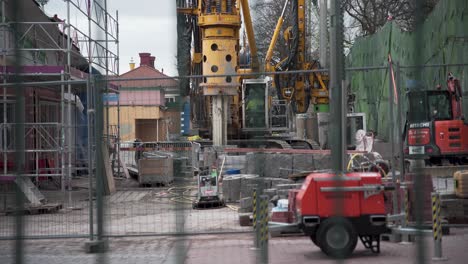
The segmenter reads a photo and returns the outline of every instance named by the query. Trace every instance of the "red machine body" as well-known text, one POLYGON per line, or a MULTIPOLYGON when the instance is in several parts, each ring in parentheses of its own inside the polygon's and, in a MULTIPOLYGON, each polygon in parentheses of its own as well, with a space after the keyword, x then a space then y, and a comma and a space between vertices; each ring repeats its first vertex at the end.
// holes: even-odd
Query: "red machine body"
POLYGON ((385 215, 384 197, 382 192, 365 197, 365 191, 355 191, 343 192, 339 194, 335 192, 325 192, 321 191, 321 187, 351 187, 378 186, 382 185, 381 176, 377 173, 349 173, 345 175, 345 180, 335 181, 335 174, 327 173, 315 173, 308 176, 297 196, 296 201, 296 209, 299 214, 303 216, 318 216, 321 218, 327 218, 336 214, 337 210, 337 202, 339 201, 343 203, 341 215, 345 217, 359 217, 363 215, 385 215))
POLYGON ((464 125, 464 121, 460 120, 452 120, 448 121, 435 121, 435 144, 440 148, 440 153, 444 155, 457 154, 468 154, 468 125, 464 125))
POLYGON ((383 191, 390 187, 382 186, 381 174, 373 172, 351 172, 339 177, 332 173, 313 173, 308 176, 296 196, 295 207, 296 218, 300 229, 318 246, 327 254, 336 257, 345 257, 352 253, 359 237, 365 247, 376 253, 380 252, 380 234, 388 232, 387 223, 387 216, 385 208, 383 191))

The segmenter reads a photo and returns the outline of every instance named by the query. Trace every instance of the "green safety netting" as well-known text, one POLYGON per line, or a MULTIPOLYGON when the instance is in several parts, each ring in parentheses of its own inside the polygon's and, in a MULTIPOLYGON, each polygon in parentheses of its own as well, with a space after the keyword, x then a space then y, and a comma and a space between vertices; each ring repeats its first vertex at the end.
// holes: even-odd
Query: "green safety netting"
MULTIPOLYGON (((360 38, 356 40, 346 59, 347 67, 388 66, 387 58, 390 53, 394 62, 401 66, 420 64, 428 65, 468 63, 468 0, 441 0, 421 26, 412 32, 403 32, 394 22, 389 22, 373 35, 360 38), (421 52, 418 60, 416 51, 421 52)), ((356 97, 355 106, 355 112, 364 112, 367 116, 367 128, 377 132, 379 138, 388 140, 390 132, 389 128, 391 123, 389 119, 389 69, 349 72, 347 77, 350 82, 351 88, 356 97)), ((401 106, 406 113, 406 103, 405 92, 408 83, 416 81, 428 88, 432 89, 438 84, 445 86, 445 82, 448 72, 452 72, 459 80, 460 78, 466 92, 468 84, 468 66, 447 66, 445 67, 426 67, 422 69, 420 78, 416 77, 414 69, 400 67, 400 84, 398 88, 399 92, 402 97, 401 106)))

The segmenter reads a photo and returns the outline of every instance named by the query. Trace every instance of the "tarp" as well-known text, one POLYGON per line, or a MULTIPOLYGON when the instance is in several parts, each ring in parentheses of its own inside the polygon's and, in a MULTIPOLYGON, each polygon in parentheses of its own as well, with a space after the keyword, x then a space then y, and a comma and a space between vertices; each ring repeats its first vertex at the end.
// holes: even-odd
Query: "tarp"
MULTIPOLYGON (((426 65, 468 63, 468 0, 451 0, 449 1, 441 1, 420 27, 411 32, 403 32, 394 22, 389 22, 385 25, 375 34, 365 37, 356 40, 347 57, 346 61, 347 67, 388 66, 387 60, 389 52, 394 62, 402 66, 415 65, 415 50, 420 50, 421 54, 420 62, 426 65)), ((368 129, 377 132, 377 136, 382 139, 388 140, 389 136, 389 93, 389 70, 380 70, 353 72, 348 72, 347 78, 350 82, 352 92, 356 95, 355 112, 363 112, 367 114, 368 129)), ((433 67, 423 69, 420 81, 426 89, 432 89, 439 84, 446 88, 445 83, 448 72, 452 72, 455 76, 461 80, 462 86, 468 86, 468 66, 450 67, 433 67)), ((407 81, 416 79, 413 69, 401 69, 399 92, 402 97, 403 114, 406 112, 406 102, 405 93, 407 81)))

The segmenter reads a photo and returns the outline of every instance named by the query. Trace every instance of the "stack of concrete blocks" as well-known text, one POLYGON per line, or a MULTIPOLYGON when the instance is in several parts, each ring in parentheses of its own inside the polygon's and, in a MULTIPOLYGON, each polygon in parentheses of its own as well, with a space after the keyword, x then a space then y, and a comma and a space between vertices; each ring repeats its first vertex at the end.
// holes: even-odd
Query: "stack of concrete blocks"
MULTIPOLYGON (((240 202, 239 214, 239 219, 241 223, 245 223, 248 216, 253 211, 252 194, 254 186, 261 186, 262 194, 268 196, 268 200, 288 199, 290 190, 299 189, 302 183, 296 183, 289 179, 289 175, 303 172, 327 170, 331 168, 331 156, 328 154, 298 154, 276 153, 247 153, 244 158, 226 156, 225 163, 230 168, 233 163, 244 164, 244 168, 240 168, 243 174, 239 175, 226 175, 223 180, 223 193, 224 199, 228 202, 240 202)), ((239 169, 236 165, 234 168, 239 169)))
MULTIPOLYGON (((252 196, 254 186, 255 187, 263 189, 263 193, 267 195, 272 198, 276 195, 278 195, 277 186, 288 186, 288 188, 292 188, 298 186, 291 181, 292 180, 277 178, 262 178, 257 175, 251 174, 242 174, 238 175, 227 175, 224 177, 222 186, 223 190, 223 197, 226 202, 237 202, 243 198, 248 198, 252 196)), ((286 188, 282 187, 284 189, 286 188)))
POLYGON ((226 202, 238 202, 240 199, 240 194, 242 175, 226 175, 223 179, 222 190, 223 188, 223 197, 226 202))
POLYGON ((277 153, 247 153, 246 160, 245 173, 250 174, 256 174, 262 177, 280 178, 287 179, 292 174, 310 171, 326 170, 331 168, 331 156, 328 154, 299 154, 277 153))

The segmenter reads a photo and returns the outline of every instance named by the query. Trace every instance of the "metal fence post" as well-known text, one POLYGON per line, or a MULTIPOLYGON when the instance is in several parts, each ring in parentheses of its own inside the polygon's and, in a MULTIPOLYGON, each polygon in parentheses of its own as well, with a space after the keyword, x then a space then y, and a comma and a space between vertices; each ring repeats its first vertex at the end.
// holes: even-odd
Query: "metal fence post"
POLYGON ((434 191, 431 195, 432 199, 432 212, 433 228, 434 250, 434 255, 432 259, 433 260, 438 261, 447 260, 447 258, 443 257, 442 250, 442 226, 440 212, 440 197, 439 193, 435 192, 434 191))

